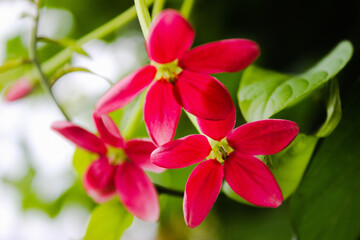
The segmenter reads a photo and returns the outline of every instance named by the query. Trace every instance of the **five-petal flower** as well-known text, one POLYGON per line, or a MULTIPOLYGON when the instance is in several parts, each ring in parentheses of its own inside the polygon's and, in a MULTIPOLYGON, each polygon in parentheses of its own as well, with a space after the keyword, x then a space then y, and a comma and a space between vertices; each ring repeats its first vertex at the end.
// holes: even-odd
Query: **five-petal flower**
POLYGON ((259 49, 256 43, 243 39, 230 39, 210 43, 188 50, 192 44, 194 37, 194 31, 188 22, 175 10, 165 10, 158 15, 151 25, 149 38, 146 43, 147 52, 151 61, 150 65, 144 66, 126 77, 113 86, 110 90, 101 97, 96 106, 96 111, 102 114, 113 111, 126 105, 149 85, 151 85, 145 100, 144 111, 144 119, 150 137, 157 146, 161 145, 172 140, 174 136, 181 112, 181 107, 197 117, 209 120, 223 120, 230 115, 233 107, 231 98, 225 87, 216 79, 208 74, 223 72, 235 72, 243 69, 256 59, 259 54, 259 49))
POLYGON ((151 155, 152 162, 159 166, 166 168, 180 168, 201 162, 192 172, 186 184, 183 205, 185 221, 189 227, 196 227, 203 221, 214 204, 221 189, 223 177, 235 193, 254 205, 268 207, 278 207, 283 201, 282 193, 273 175, 265 163, 258 159, 256 155, 272 155, 284 149, 296 136, 299 130, 298 125, 292 121, 272 119, 251 122, 243 125, 231 131, 235 123, 235 109, 225 121, 210 121, 197 118, 201 131, 213 139, 209 139, 203 135, 192 135, 172 141, 157 148, 151 155))
POLYGON ((79 147, 99 155, 98 159, 91 163, 83 177, 83 183, 87 192, 95 201, 100 203, 108 200, 117 194, 127 210, 139 218, 148 221, 157 221, 159 214, 159 205, 157 193, 155 188, 151 181, 142 169, 158 172, 163 172, 162 168, 158 167, 150 162, 150 154, 156 148, 150 139, 134 139, 126 142, 121 135, 116 125, 110 117, 106 115, 99 115, 95 112, 93 115, 95 124, 99 133, 100 137, 70 122, 66 121, 56 122, 52 124, 52 129, 56 131, 74 143, 79 147))

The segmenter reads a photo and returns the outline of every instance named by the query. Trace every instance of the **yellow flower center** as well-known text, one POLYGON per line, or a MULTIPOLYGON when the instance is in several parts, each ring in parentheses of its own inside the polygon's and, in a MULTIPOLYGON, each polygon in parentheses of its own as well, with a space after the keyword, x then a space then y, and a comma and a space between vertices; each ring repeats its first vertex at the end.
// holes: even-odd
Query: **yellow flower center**
POLYGON ((127 156, 124 150, 122 149, 111 147, 109 145, 107 156, 110 164, 113 165, 117 165, 121 164, 125 161, 129 161, 128 160, 127 156))
POLYGON ((209 139, 210 144, 212 148, 212 150, 207 159, 215 159, 221 163, 222 163, 228 158, 230 153, 234 151, 229 145, 226 139, 225 138, 220 141, 216 141, 211 139, 209 139))
POLYGON ((177 59, 172 62, 164 64, 157 63, 153 61, 152 60, 151 65, 155 66, 157 70, 157 72, 154 79, 157 80, 164 80, 170 83, 174 84, 177 79, 179 74, 183 71, 178 65, 178 61, 177 59))

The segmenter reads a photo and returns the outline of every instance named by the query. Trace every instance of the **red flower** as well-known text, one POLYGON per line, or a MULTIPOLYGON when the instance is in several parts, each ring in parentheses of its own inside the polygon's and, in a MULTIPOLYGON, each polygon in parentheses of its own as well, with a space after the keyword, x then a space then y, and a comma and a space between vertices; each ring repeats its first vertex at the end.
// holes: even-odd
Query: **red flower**
POLYGON ((252 204, 267 207, 278 207, 283 201, 282 192, 267 165, 260 160, 255 155, 269 155, 277 153, 286 147, 295 137, 299 130, 297 124, 291 121, 270 119, 247 123, 231 131, 235 122, 235 111, 224 121, 209 121, 198 119, 199 125, 203 132, 214 139, 209 140, 203 135, 191 135, 168 143, 157 148, 151 155, 152 162, 159 166, 167 168, 182 168, 200 162, 206 158, 207 160, 199 164, 192 172, 186 184, 183 205, 185 221, 189 227, 196 227, 203 221, 215 202, 221 188, 223 176, 234 192, 252 204))
POLYGON ((125 141, 121 135, 116 125, 109 116, 105 115, 100 116, 94 113, 93 117, 100 137, 97 136, 78 126, 66 121, 56 122, 52 124, 52 129, 56 131, 74 143, 79 147, 95 153, 99 154, 99 158, 90 165, 83 177, 83 183, 87 192, 95 201, 100 203, 108 200, 117 194, 127 210, 139 218, 148 221, 157 221, 159 214, 159 205, 157 193, 155 187, 142 169, 158 172, 164 171, 150 162, 150 154, 156 147, 150 140, 136 139, 125 141))
POLYGON ((190 25, 176 10, 166 10, 159 14, 151 26, 149 38, 146 44, 148 54, 151 61, 150 65, 145 66, 127 76, 112 87, 99 101, 96 106, 96 111, 103 114, 125 106, 150 84, 151 86, 147 94, 144 107, 144 118, 149 135, 156 145, 161 145, 172 140, 178 123, 182 107, 187 111, 200 118, 211 120, 223 120, 231 113, 233 104, 230 96, 225 87, 216 79, 208 74, 223 72, 233 72, 241 70, 248 66, 259 54, 259 48, 254 42, 243 39, 232 39, 209 43, 189 50, 194 38, 194 31, 190 25))

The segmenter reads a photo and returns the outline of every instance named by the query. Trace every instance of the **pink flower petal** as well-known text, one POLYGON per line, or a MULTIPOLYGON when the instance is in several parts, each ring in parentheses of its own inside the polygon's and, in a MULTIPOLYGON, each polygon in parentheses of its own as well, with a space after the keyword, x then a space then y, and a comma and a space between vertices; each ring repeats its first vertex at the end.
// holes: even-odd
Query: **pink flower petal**
POLYGON ((184 107, 185 110, 198 117, 209 120, 222 120, 226 119, 233 109, 233 102, 226 88, 217 79, 205 74, 200 74, 184 70, 183 70, 174 85, 174 95, 179 104, 184 107))
POLYGON ((94 112, 93 114, 93 118, 98 131, 102 140, 106 143, 115 147, 122 148, 126 147, 125 146, 125 141, 121 135, 117 126, 114 122, 109 116, 105 114, 103 115, 99 115, 98 113, 94 112))
POLYGON ((127 161, 120 165, 119 164, 117 171, 116 170, 115 183, 116 189, 120 199, 128 211, 133 214, 137 217, 143 220, 147 221, 154 222, 158 220, 160 211, 158 199, 156 190, 154 186, 150 180, 144 172, 134 164, 127 161))
POLYGON ((227 137, 229 145, 237 151, 244 154, 257 155, 271 155, 279 152, 289 145, 294 138, 295 138, 299 131, 298 125, 294 122, 286 120, 270 119, 247 123, 237 128, 231 133, 227 137))
POLYGON ((194 31, 190 25, 177 11, 171 10, 164 10, 157 16, 153 23, 150 27, 150 34, 149 39, 147 44, 147 48, 150 59, 158 63, 166 63, 171 62, 178 58, 180 58, 187 49, 189 49, 192 44, 195 35, 194 31))
POLYGON ((240 154, 235 151, 230 154, 229 158, 224 161, 224 175, 227 182, 234 192, 252 204, 265 207, 277 207, 281 205, 283 198, 281 191, 273 175, 265 163, 253 156, 240 154))
POLYGON ((97 136, 90 132, 70 122, 66 121, 57 121, 59 122, 54 122, 51 126, 52 129, 59 133, 72 142, 77 145, 77 146, 92 152, 102 154, 106 154, 107 150, 106 146, 105 145, 97 136))
POLYGON ((103 157, 91 163, 83 178, 83 184, 88 195, 92 197, 96 202, 101 203, 106 201, 113 197, 115 193, 114 177, 116 168, 109 164, 107 157, 103 157))
POLYGON ((192 228, 198 226, 205 218, 211 209, 215 202, 220 192, 222 184, 223 174, 223 167, 218 161, 214 160, 208 160, 201 163, 194 169, 189 178, 186 184, 183 203, 183 208, 185 221, 187 225, 192 228))
POLYGON ((157 146, 161 145, 170 141, 173 139, 180 116, 181 112, 181 108, 174 98, 172 91, 172 84, 162 81, 156 81, 150 88, 145 100, 144 109, 144 119, 146 126, 148 132, 150 137, 157 146))
POLYGON ((5 91, 4 96, 5 100, 11 102, 9 101, 14 101, 22 98, 31 93, 33 89, 33 85, 30 81, 30 80, 24 77, 21 77, 16 81, 5 91))
POLYGON ((152 152, 156 149, 156 147, 150 139, 134 139, 127 142, 126 146, 125 151, 130 160, 138 166, 144 169, 144 170, 148 170, 153 172, 160 173, 164 171, 165 169, 157 166, 150 161, 150 156, 152 152))
POLYGON ((156 67, 148 65, 141 68, 127 76, 123 79, 118 82, 107 91, 99 100, 96 105, 95 109, 99 114, 103 114, 111 112, 115 110, 123 107, 127 104, 132 100, 151 83, 155 76, 156 72, 156 67))
POLYGON ((229 39, 210 43, 197 47, 185 53, 180 59, 179 65, 183 68, 191 71, 210 74, 224 72, 234 72, 242 70, 252 63, 258 56, 260 52, 258 45, 250 40, 242 39, 229 39))
POLYGON ((219 141, 225 137, 228 133, 232 131, 235 125, 236 115, 235 105, 234 107, 233 105, 233 110, 225 120, 214 121, 212 120, 205 120, 197 117, 197 121, 202 132, 209 137, 215 140, 219 141))
POLYGON ((199 162, 205 159, 209 155, 211 151, 211 147, 206 137, 202 135, 191 135, 172 141, 157 148, 151 155, 151 161, 155 164, 161 167, 172 169, 173 168, 181 168, 186 167, 199 162))

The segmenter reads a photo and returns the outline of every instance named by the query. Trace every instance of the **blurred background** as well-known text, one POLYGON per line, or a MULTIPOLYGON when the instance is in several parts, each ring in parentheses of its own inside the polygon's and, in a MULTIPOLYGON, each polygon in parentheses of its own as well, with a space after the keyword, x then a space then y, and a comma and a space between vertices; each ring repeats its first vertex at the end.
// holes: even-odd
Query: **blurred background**
MULTIPOLYGON (((72 166, 72 158, 75 147, 50 130, 50 123, 63 118, 51 99, 38 88, 34 93, 23 99, 13 102, 0 101, 0 240, 81 239, 85 232, 91 209, 96 205, 86 195, 72 166)), ((342 40, 347 39, 353 43, 355 51, 352 59, 339 77, 340 90, 343 106, 348 104, 347 96, 360 76, 360 58, 358 50, 360 45, 360 1, 354 0, 313 1, 257 0, 240 1, 234 0, 196 0, 190 19, 196 31, 194 46, 212 41, 229 38, 247 38, 255 41, 260 45, 261 55, 255 63, 263 67, 286 73, 299 73, 311 66, 342 40)), ((221 195, 210 214, 201 226, 195 229, 188 229, 183 220, 181 198, 161 194, 162 218, 160 224, 151 224, 136 220, 121 239, 147 240, 156 239, 220 239, 244 239, 285 240, 296 239, 289 215, 289 200, 277 209, 261 209, 240 204, 221 195)), ((89 57, 74 52, 70 65, 84 67, 99 75, 79 72, 68 74, 60 79, 53 88, 55 96, 77 123, 94 131, 90 116, 97 99, 110 87, 104 77, 116 82, 123 76, 147 62, 143 37, 137 19, 103 39, 94 39, 82 46, 89 57)), ((77 39, 118 15, 134 3, 130 0, 75 0, 47 0, 41 12, 39 28, 39 35, 57 39, 66 38, 77 39)), ((0 65, 7 60, 28 56, 28 45, 32 21, 28 16, 34 13, 34 7, 29 0, 0 0, 0 65)), ((235 100, 241 73, 219 74, 218 78, 226 84, 235 100)), ((40 61, 45 61, 63 48, 55 45, 39 45, 40 61)), ((183 113, 177 133, 177 138, 194 131, 183 113)), ((184 185, 190 170, 184 170, 175 181, 180 187, 184 185)), ((0 75, 0 85, 3 91, 14 79, 0 75)), ((182 0, 168 0, 165 7, 180 8, 182 0)), ((146 134, 141 129, 139 136, 146 134)))

